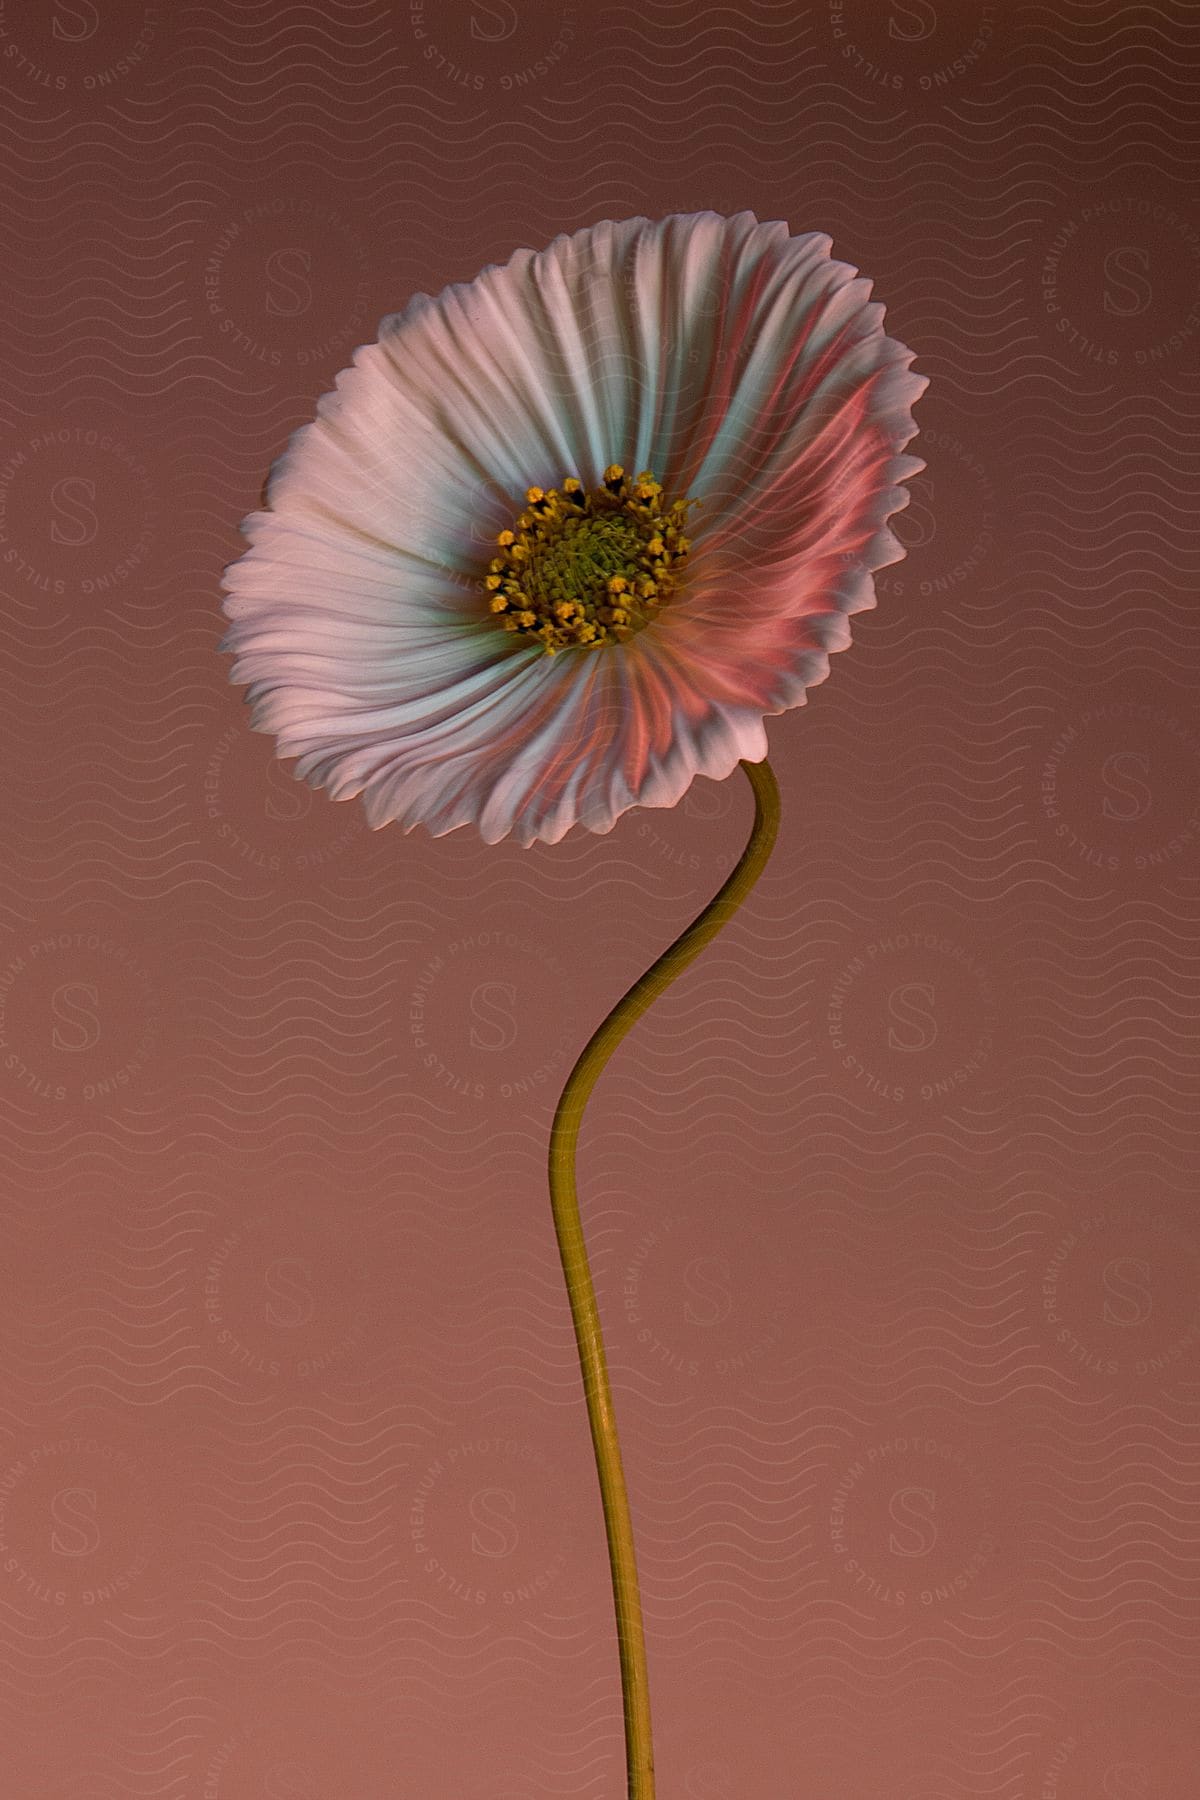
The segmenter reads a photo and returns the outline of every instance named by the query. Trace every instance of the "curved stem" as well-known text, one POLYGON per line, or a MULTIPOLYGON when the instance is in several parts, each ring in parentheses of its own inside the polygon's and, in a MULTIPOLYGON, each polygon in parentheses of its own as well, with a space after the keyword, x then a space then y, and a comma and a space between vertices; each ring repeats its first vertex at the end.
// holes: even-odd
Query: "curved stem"
POLYGON ((760 876, 776 839, 779 821, 779 790, 768 762, 741 763, 755 793, 756 813, 749 841, 736 867, 711 902, 617 1003, 578 1057, 558 1103, 550 1138, 549 1183, 556 1233, 572 1311, 603 1506, 615 1602, 626 1739, 629 1800, 654 1800, 654 1771, 644 1633, 628 1498, 614 1415, 600 1323, 579 1212, 575 1175, 575 1152, 584 1109, 602 1069, 630 1028, 730 919, 760 876))

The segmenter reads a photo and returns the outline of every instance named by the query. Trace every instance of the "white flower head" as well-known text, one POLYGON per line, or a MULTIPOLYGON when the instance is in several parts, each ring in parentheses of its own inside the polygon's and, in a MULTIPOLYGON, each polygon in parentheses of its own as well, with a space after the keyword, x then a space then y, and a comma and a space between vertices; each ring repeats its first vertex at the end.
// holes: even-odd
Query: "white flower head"
POLYGON ((370 825, 426 826, 434 836, 473 824, 486 841, 558 842, 574 824, 605 834, 629 807, 673 807, 699 773, 718 779, 768 754, 763 719, 800 704, 849 640, 848 615, 875 605, 873 573, 905 554, 886 521, 909 500, 904 482, 925 464, 902 452, 917 430, 909 410, 928 382, 910 370, 913 353, 883 332, 884 310, 853 267, 833 259, 827 234, 790 235, 784 223, 708 213, 600 223, 409 304, 383 321, 272 469, 261 509, 242 523, 250 548, 224 572, 233 681, 246 684, 254 728, 271 733, 298 777, 344 801, 361 795, 370 825))

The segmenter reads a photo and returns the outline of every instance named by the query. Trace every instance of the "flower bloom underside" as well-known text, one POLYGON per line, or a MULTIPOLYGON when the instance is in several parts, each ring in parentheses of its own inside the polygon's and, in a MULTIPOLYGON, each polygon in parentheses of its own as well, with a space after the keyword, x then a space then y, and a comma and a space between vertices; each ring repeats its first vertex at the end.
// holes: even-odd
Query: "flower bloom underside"
POLYGON ((916 432, 910 408, 927 383, 910 369, 912 353, 883 332, 883 308, 822 232, 791 237, 783 223, 703 213, 598 224, 409 304, 359 350, 271 472, 262 507, 243 522, 249 548, 224 574, 233 680, 246 684, 255 728, 272 733, 299 777, 343 800, 361 796, 369 823, 442 834, 470 824, 488 841, 558 842, 573 825, 606 833, 630 806, 672 807, 699 773, 716 779, 767 755, 764 718, 800 704, 849 640, 849 615, 875 605, 873 573, 904 555, 886 522, 909 498, 904 482, 924 464, 902 451, 916 432))

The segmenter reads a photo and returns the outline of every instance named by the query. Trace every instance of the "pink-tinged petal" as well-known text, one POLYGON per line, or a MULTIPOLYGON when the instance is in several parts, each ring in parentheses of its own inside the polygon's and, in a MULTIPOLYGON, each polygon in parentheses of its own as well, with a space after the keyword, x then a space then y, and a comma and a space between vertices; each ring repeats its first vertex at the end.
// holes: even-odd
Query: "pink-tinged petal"
POLYGON ((827 234, 790 237, 783 223, 706 214, 602 223, 410 304, 381 323, 379 341, 362 347, 274 468, 265 507, 243 525, 251 547, 226 573, 227 638, 258 729, 276 733, 280 755, 299 757, 295 773, 343 800, 361 795, 369 823, 442 833, 473 824, 487 841, 556 842, 575 824, 605 833, 630 806, 674 806, 699 772, 718 779, 767 753, 763 717, 800 703, 849 640, 848 616, 874 604, 873 572, 904 555, 886 520, 908 500, 904 482, 924 464, 902 452, 916 431, 910 409, 927 382, 910 371, 911 351, 883 334, 883 310, 852 266, 831 259, 827 234), (498 530, 510 523, 529 485, 553 486, 568 472, 594 487, 610 461, 654 469, 670 494, 699 497, 684 585, 653 622, 623 645, 566 649, 550 658, 489 615, 480 582, 498 530))
MULTIPOLYGON (((393 818, 406 830, 422 822, 436 835, 474 822, 488 843, 513 834, 519 843, 558 842, 576 822, 605 833, 631 805, 672 806, 693 780, 700 755, 728 774, 748 751, 766 754, 762 728, 737 738, 726 719, 663 684, 652 659, 600 654, 537 659, 528 681, 505 694, 503 706, 484 712, 465 711, 406 738, 404 755, 378 770, 365 790, 368 818, 373 825, 393 818)), ((368 753, 383 758, 385 745, 368 753)))

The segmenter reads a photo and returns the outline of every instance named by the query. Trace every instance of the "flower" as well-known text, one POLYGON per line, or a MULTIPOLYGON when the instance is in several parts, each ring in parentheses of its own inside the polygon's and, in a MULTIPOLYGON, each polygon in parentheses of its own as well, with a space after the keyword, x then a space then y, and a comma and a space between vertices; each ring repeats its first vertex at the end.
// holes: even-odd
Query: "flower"
POLYGON ((800 704, 850 638, 848 616, 875 605, 873 573, 905 554, 886 521, 909 500, 904 481, 925 465, 902 451, 917 431, 909 409, 928 383, 910 369, 913 353, 883 332, 884 310, 853 266, 833 259, 826 233, 790 236, 784 223, 708 213, 599 223, 410 304, 381 322, 377 341, 360 347, 270 472, 262 506, 242 523, 250 546, 223 574, 232 680, 246 685, 253 727, 277 735, 277 755, 298 758, 294 774, 342 801, 361 795, 370 826, 424 824, 435 837, 472 824, 486 841, 558 842, 574 824, 604 834, 629 807, 672 807, 699 773, 717 779, 768 754, 763 719, 800 704))

